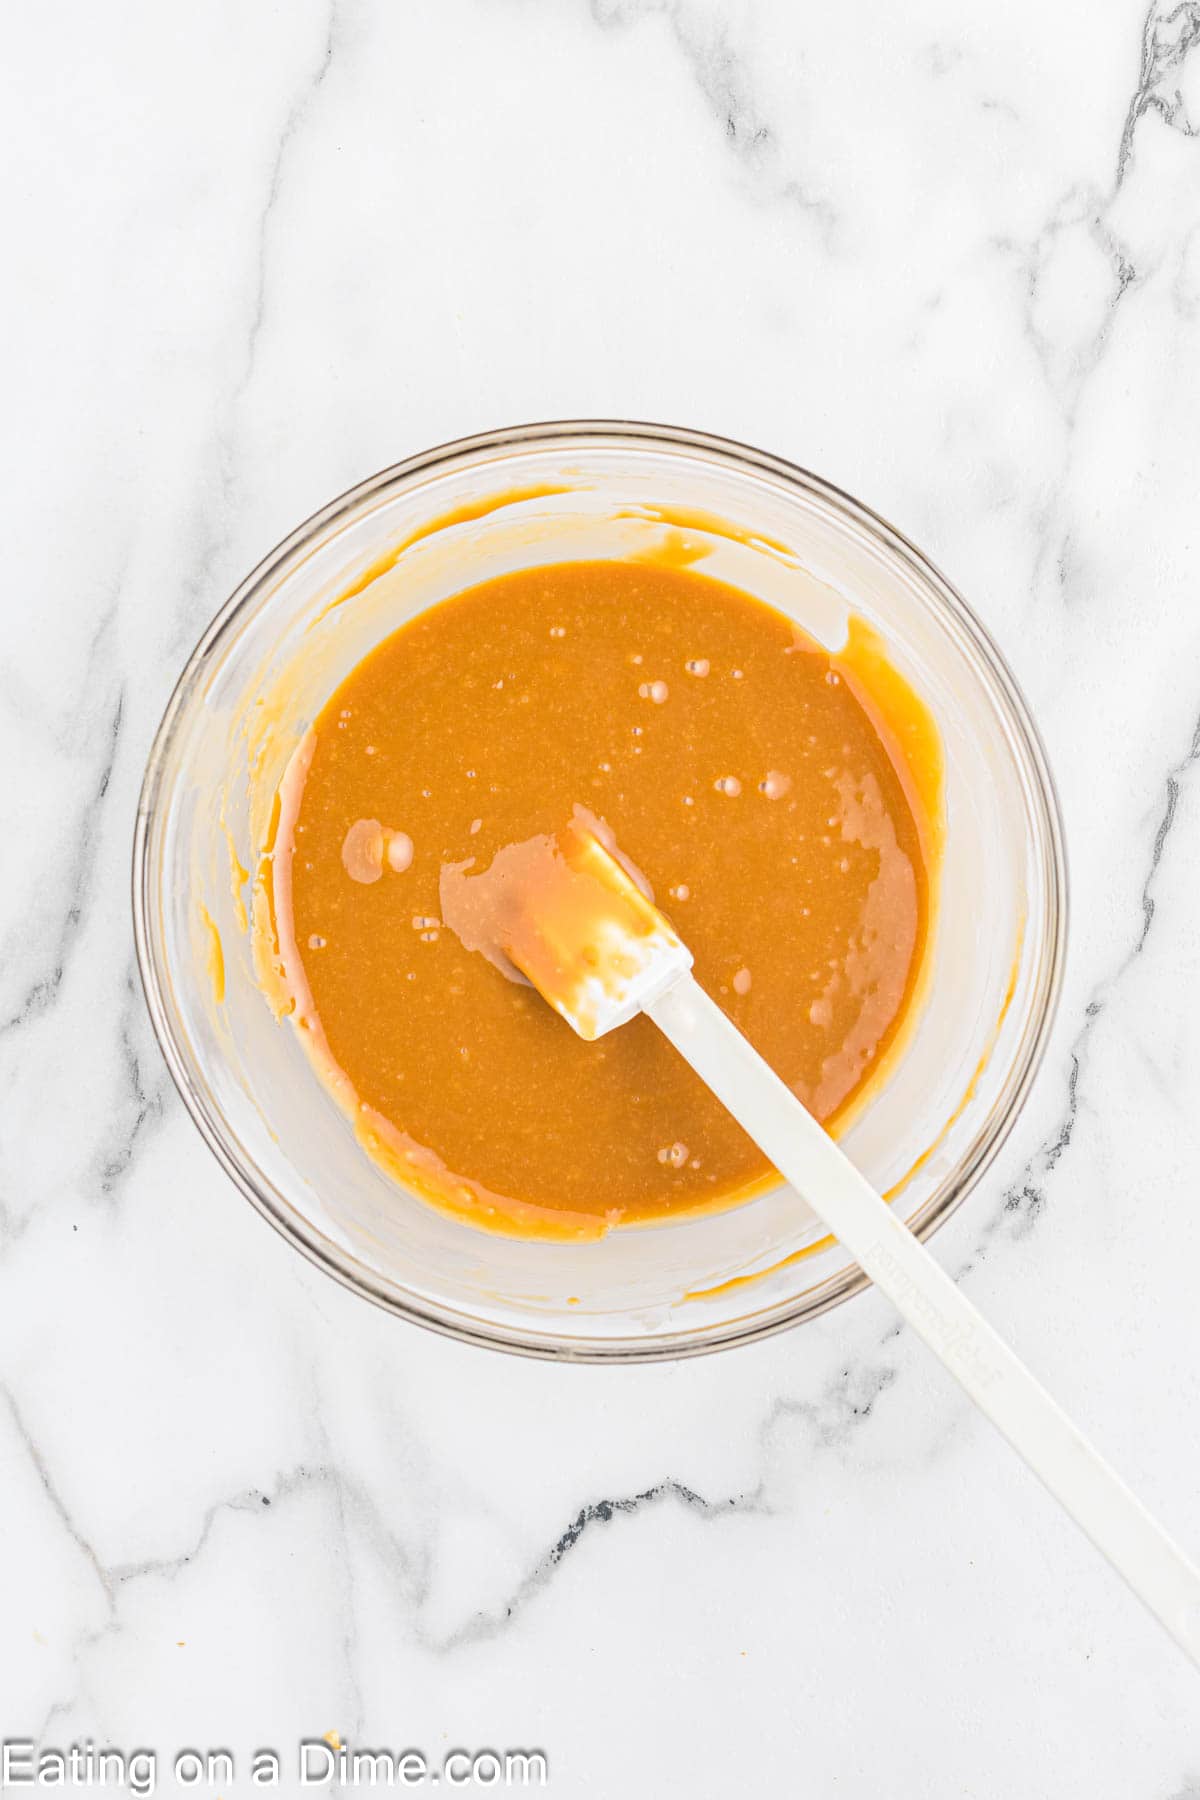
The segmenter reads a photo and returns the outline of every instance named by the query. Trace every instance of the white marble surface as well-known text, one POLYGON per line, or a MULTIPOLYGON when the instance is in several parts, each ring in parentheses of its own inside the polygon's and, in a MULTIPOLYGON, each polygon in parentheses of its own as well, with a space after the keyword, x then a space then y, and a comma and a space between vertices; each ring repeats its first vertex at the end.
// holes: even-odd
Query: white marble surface
POLYGON ((10 15, 3 64, 5 600, 0 699, 4 873, 0 894, 0 1737, 252 1749, 336 1730, 356 1744, 544 1747, 559 1796, 776 1795, 1179 1800, 1200 1795, 1200 1679, 873 1295, 769 1345, 681 1366, 623 1372, 539 1366, 459 1348, 384 1317, 310 1269, 259 1221, 210 1159, 171 1090, 146 1021, 133 963, 126 877, 136 792, 150 738, 183 655, 237 578, 294 523, 354 480, 431 442, 518 419, 595 414, 687 422, 779 450, 862 495, 924 545, 969 595, 1017 668, 1043 726, 1064 799, 1075 885, 1071 961, 1056 1041, 1004 1159, 936 1248, 1182 1540, 1200 1552, 1200 1029, 1200 523, 1200 6, 1019 0, 1005 7, 742 0, 301 0, 180 6, 75 0, 10 15))

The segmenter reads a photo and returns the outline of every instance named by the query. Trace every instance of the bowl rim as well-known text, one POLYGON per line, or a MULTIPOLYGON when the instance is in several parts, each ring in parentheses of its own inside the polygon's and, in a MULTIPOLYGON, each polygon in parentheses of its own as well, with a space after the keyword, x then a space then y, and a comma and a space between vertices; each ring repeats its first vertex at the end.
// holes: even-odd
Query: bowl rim
POLYGON ((446 441, 389 466, 349 488, 298 525, 243 578, 203 632, 174 685, 152 744, 139 796, 132 848, 132 908, 137 962, 152 1028, 180 1098, 210 1151, 246 1199, 289 1243, 344 1286, 398 1317, 462 1342, 545 1360, 614 1364, 675 1360, 756 1342, 827 1312, 872 1285, 853 1263, 807 1293, 768 1310, 691 1332, 600 1338, 481 1321, 379 1278, 306 1219, 250 1159, 237 1156, 223 1118, 194 1078, 189 1054, 168 998, 169 982, 152 926, 150 844, 170 748, 187 705, 223 637, 266 584, 280 580, 326 536, 383 492, 434 474, 446 465, 484 460, 488 453, 583 439, 599 445, 631 441, 670 452, 701 452, 720 462, 767 474, 831 507, 917 573, 942 619, 964 633, 991 680, 997 701, 1028 762, 1028 797, 1037 813, 1046 850, 1043 899, 1049 926, 1025 1028, 1000 1094, 965 1153, 908 1224, 923 1241, 955 1212, 992 1163, 1014 1127, 1045 1054, 1063 983, 1068 923, 1068 878, 1061 806, 1041 737, 1017 680, 987 630, 958 590, 911 540, 874 510, 803 466, 733 439, 684 427, 621 419, 535 421, 446 441))

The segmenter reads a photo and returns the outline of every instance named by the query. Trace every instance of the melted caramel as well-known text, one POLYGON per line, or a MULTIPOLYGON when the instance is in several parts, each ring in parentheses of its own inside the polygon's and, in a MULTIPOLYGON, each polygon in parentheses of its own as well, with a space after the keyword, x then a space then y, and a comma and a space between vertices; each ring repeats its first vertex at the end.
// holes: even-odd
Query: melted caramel
POLYGON ((511 848, 554 832, 581 805, 611 826, 696 958, 696 975, 818 1117, 832 1124, 867 1090, 909 1012, 923 962, 936 834, 937 751, 918 707, 873 644, 860 637, 832 656, 771 608, 681 565, 607 562, 549 566, 501 577, 427 611, 376 648, 331 696, 281 789, 271 874, 256 887, 256 908, 269 908, 277 952, 265 973, 289 994, 295 1022, 369 1148, 410 1187, 477 1222, 536 1235, 578 1236, 743 1199, 774 1179, 761 1154, 644 1018, 595 1043, 580 1042, 530 989, 517 986, 444 927, 466 867, 473 887, 511 848), (353 832, 356 876, 344 856, 353 832))

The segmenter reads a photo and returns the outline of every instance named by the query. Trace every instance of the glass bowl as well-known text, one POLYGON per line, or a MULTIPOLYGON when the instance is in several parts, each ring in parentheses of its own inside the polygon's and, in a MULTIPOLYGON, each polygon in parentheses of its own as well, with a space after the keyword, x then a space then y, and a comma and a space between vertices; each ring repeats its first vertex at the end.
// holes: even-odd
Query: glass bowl
POLYGON ((709 552, 697 566, 773 603, 831 648, 840 648, 852 613, 883 637, 892 661, 934 713, 946 757, 946 836, 925 1006, 870 1101, 841 1137, 847 1151, 924 1237, 969 1193, 1007 1134, 1043 1054, 1060 982, 1065 938, 1065 869, 1058 807, 1038 736, 1010 672, 961 597, 913 546, 867 508, 809 473, 754 449, 690 431, 622 422, 566 422, 516 427, 436 448, 369 479, 304 523, 241 584, 196 647, 172 696, 149 759, 135 830, 133 896, 138 961, 154 1027, 175 1083, 204 1138, 244 1194, 291 1243, 345 1284, 400 1316, 467 1341, 553 1358, 620 1361, 673 1357, 749 1341, 812 1317, 861 1290, 865 1277, 785 1187, 723 1212, 626 1230, 580 1245, 505 1238, 443 1215, 395 1184, 360 1148, 350 1124, 317 1080, 290 1025, 276 1022, 256 981, 244 911, 275 785, 292 748, 336 684, 372 645, 416 612, 486 577, 540 562, 626 556, 662 546, 672 521, 709 552))

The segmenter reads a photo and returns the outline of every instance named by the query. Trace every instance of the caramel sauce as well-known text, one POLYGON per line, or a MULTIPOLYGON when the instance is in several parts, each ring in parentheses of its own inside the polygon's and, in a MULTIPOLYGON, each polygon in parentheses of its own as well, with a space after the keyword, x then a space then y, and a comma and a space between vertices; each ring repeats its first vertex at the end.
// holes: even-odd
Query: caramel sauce
POLYGON ((269 938, 258 978, 291 1018, 370 1151, 410 1189, 479 1224, 530 1235, 577 1237, 739 1202, 777 1179, 757 1149, 644 1018, 593 1044, 580 1041, 530 989, 518 986, 444 927, 446 871, 488 872, 510 847, 556 831, 578 805, 598 817, 653 884, 657 901, 695 956, 697 977, 823 1123, 834 1126, 868 1091, 909 1015, 922 973, 939 828, 940 748, 924 710, 864 631, 832 655, 772 608, 690 569, 686 542, 659 561, 574 563, 521 571, 478 586, 421 614, 372 651, 332 695, 289 766, 254 893, 255 922, 269 938), (343 852, 354 827, 355 868, 370 878, 352 879, 343 852))

